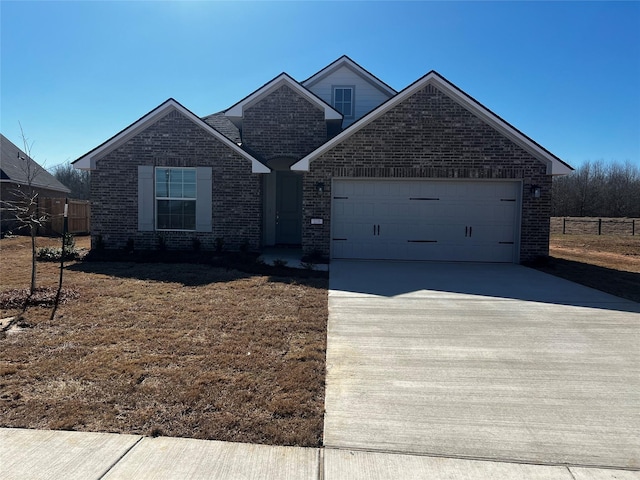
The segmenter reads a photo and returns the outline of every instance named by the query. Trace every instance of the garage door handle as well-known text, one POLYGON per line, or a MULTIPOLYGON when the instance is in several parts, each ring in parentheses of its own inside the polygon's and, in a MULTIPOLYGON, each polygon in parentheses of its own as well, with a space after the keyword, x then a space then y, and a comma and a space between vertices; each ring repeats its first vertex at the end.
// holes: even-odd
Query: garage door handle
POLYGON ((379 237, 380 231, 380 225, 375 225, 374 223, 373 228, 373 234, 374 236, 378 235, 379 237))
POLYGON ((380 225, 377 225, 377 234, 379 237, 380 233, 380 225))
POLYGON ((465 237, 468 237, 468 228, 470 227, 466 226, 465 227, 465 237))
POLYGON ((473 236, 472 235, 472 228, 470 225, 469 230, 469 237, 473 236))

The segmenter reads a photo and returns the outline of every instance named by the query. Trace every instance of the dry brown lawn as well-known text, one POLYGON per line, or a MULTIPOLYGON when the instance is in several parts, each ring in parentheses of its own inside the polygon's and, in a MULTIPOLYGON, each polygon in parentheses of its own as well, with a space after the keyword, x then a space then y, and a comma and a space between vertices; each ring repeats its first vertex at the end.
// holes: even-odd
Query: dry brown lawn
MULTIPOLYGON (((49 321, 50 308, 29 307, 23 315, 23 328, 13 328, 0 336, 0 426, 159 435, 285 445, 314 446, 322 445, 327 307, 327 282, 326 278, 304 279, 250 274, 203 265, 108 262, 78 262, 65 268, 65 287, 79 292, 79 297, 60 306, 53 321, 49 321)), ((30 250, 27 238, 0 239, 1 270, 0 290, 28 287, 30 250)), ((58 264, 38 263, 38 286, 57 286, 58 264)), ((0 318, 20 315, 20 309, 0 310, 0 318)), ((88 238, 77 238, 77 246, 88 248, 88 238)), ((49 239, 38 239, 38 246, 57 243, 49 239)))
POLYGON ((628 299, 640 302, 640 236, 570 235, 552 234, 550 242, 550 261, 546 265, 539 267, 543 271, 628 299))
MULTIPOLYGON (((67 264, 64 286, 80 296, 60 306, 53 321, 48 320, 52 308, 0 309, 0 318, 22 315, 21 326, 0 335, 0 426, 161 435, 285 445, 321 446, 323 420, 327 305, 327 279, 307 279, 246 273, 203 265, 118 262, 80 262, 67 264)), ((551 235, 550 260, 541 270, 640 302, 640 236, 551 235)), ((0 291, 29 286, 29 240, 24 237, 0 239, 0 291)), ((38 285, 56 287, 59 271, 57 263, 38 263, 38 285)), ((38 246, 57 245, 57 240, 38 238, 38 246)), ((79 247, 89 248, 87 237, 76 239, 79 247)))

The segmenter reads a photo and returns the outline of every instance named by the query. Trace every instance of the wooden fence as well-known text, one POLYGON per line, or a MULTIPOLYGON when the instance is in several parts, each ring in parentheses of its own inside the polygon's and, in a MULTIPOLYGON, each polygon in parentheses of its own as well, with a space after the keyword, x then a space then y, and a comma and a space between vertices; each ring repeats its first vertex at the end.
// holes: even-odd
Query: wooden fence
POLYGON ((636 218, 613 218, 581 217, 551 217, 551 233, 562 234, 574 234, 578 235, 582 234, 599 235, 614 235, 633 236, 640 233, 640 219, 636 218))
MULTIPOLYGON (((41 235, 61 235, 63 230, 64 212, 65 198, 38 198, 38 209, 43 213, 47 213, 48 219, 44 226, 37 232, 41 235)), ((79 200, 69 199, 68 220, 68 232, 74 234, 86 234, 90 233, 90 202, 85 200, 79 200)))

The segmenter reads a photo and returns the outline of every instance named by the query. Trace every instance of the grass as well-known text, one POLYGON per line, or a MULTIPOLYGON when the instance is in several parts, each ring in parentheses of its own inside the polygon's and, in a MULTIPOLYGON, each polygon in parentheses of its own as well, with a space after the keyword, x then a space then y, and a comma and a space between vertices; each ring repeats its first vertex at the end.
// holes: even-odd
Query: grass
MULTIPOLYGON (((67 302, 59 307, 53 322, 48 320, 52 307, 30 306, 24 314, 19 307, 0 309, 0 317, 21 316, 16 327, 0 336, 0 426, 160 435, 284 445, 317 446, 322 444, 327 308, 327 279, 320 277, 298 278, 260 265, 253 274, 203 264, 110 262, 70 262, 65 272, 65 286, 71 293, 67 302)), ((552 235, 550 247, 551 257, 541 270, 640 302, 640 237, 552 235)), ((30 250, 27 237, 0 239, 1 270, 0 291, 28 286, 30 250)), ((57 263, 38 263, 40 287, 56 287, 59 272, 57 263)), ((57 241, 38 238, 38 246, 57 246, 57 241)), ((88 249, 88 238, 78 238, 77 247, 88 249)))
MULTIPOLYGON (((80 295, 60 306, 53 321, 48 320, 51 308, 29 307, 22 316, 21 327, 7 331, 0 341, 0 426, 159 435, 283 445, 318 446, 322 443, 327 309, 327 278, 300 278, 247 273, 204 265, 115 262, 79 262, 67 264, 64 286, 80 295)), ((0 290, 26 287, 29 279, 29 250, 26 238, 0 240, 3 262, 0 290)), ((38 285, 55 287, 59 270, 57 264, 38 263, 38 285)), ((20 308, 0 309, 0 317, 21 315, 20 308)), ((88 248, 88 238, 78 238, 76 246, 88 248)), ((52 245, 51 240, 38 239, 38 246, 52 245)))
POLYGON ((550 258, 547 263, 538 267, 541 270, 608 293, 635 301, 640 303, 640 236, 621 236, 575 235, 552 234, 550 241, 550 258))

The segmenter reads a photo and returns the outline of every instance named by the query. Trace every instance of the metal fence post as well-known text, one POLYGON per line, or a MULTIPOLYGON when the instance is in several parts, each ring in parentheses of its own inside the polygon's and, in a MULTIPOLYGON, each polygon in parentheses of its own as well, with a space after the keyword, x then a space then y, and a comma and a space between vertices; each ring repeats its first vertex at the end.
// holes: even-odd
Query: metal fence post
POLYGON ((598 220, 598 235, 601 235, 602 224, 602 220, 600 217, 598 220))
POLYGON ((562 230, 563 235, 566 234, 566 219, 567 218, 563 217, 563 232, 562 230))

